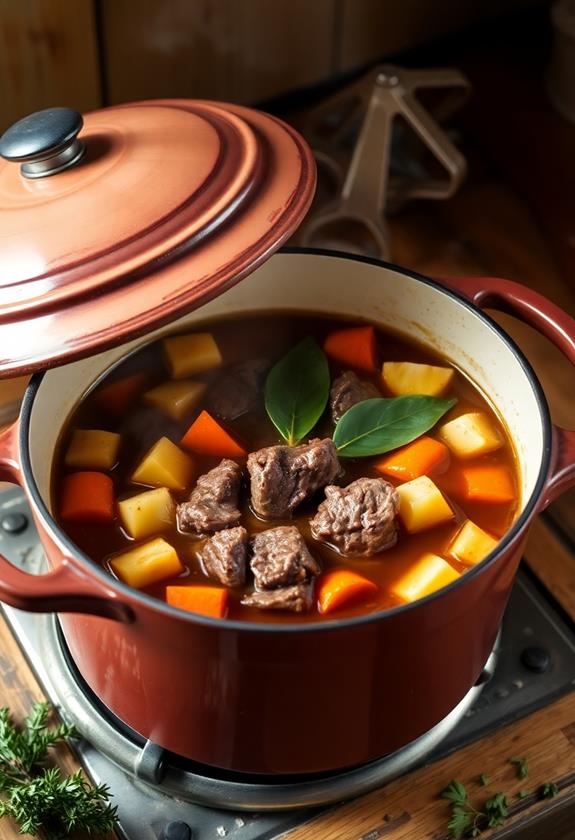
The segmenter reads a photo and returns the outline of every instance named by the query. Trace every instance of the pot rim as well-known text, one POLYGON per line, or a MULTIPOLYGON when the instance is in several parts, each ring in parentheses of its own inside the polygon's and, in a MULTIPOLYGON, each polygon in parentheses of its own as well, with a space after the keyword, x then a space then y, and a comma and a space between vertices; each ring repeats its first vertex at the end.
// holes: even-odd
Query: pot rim
POLYGON ((488 557, 446 586, 416 601, 347 619, 334 619, 313 623, 272 624, 228 619, 224 620, 181 611, 114 578, 77 547, 52 516, 39 492, 33 473, 28 444, 31 415, 35 398, 46 372, 34 373, 23 397, 19 421, 18 438, 24 487, 34 502, 43 524, 67 550, 74 561, 79 561, 85 570, 132 601, 170 617, 221 631, 241 631, 285 634, 341 630, 395 617, 427 604, 443 596, 481 574, 497 560, 525 528, 536 511, 537 504, 544 488, 551 461, 551 420, 548 404, 542 387, 530 363, 513 339, 489 316, 463 296, 433 280, 412 270, 375 258, 318 248, 284 247, 277 253, 323 256, 385 268, 423 283, 456 300, 475 316, 481 319, 504 343, 517 359, 533 391, 539 410, 543 433, 543 452, 540 469, 534 488, 522 512, 488 557))

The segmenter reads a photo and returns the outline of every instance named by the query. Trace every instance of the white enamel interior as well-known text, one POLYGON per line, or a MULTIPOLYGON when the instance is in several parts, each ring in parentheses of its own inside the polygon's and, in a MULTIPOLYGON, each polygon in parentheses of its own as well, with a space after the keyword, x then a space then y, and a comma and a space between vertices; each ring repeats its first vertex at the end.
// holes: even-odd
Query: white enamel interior
POLYGON ((316 311, 362 318, 400 331, 443 354, 479 386, 503 419, 513 439, 520 466, 522 490, 521 510, 525 506, 534 488, 540 471, 544 446, 543 421, 535 393, 518 359, 498 334, 460 302, 428 285, 394 270, 349 259, 310 254, 277 254, 242 282, 202 308, 149 335, 98 355, 48 372, 42 381, 33 406, 30 429, 30 451, 33 474, 44 501, 50 508, 50 482, 54 450, 63 424, 82 396, 102 373, 127 353, 161 335, 217 316, 260 310, 316 311))

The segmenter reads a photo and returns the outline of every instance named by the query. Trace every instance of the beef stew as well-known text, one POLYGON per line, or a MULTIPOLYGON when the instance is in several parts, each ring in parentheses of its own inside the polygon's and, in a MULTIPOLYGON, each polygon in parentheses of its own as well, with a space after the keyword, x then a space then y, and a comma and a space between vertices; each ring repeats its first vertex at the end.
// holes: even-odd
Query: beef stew
POLYGON ((54 504, 59 524, 85 553, 123 581, 181 608, 218 617, 270 622, 306 622, 360 615, 415 600, 456 579, 490 552, 513 522, 519 507, 518 474, 513 448, 503 424, 476 386, 446 360, 394 333, 323 316, 264 313, 210 323, 189 335, 171 337, 149 345, 119 365, 85 395, 62 436, 53 482, 54 504), (329 374, 324 411, 303 439, 286 444, 271 419, 266 390, 279 361, 310 338, 325 351, 329 374), (364 399, 376 410, 382 401, 421 395, 456 399, 433 425, 404 444, 373 455, 346 457, 345 446, 336 447, 336 429, 364 399))

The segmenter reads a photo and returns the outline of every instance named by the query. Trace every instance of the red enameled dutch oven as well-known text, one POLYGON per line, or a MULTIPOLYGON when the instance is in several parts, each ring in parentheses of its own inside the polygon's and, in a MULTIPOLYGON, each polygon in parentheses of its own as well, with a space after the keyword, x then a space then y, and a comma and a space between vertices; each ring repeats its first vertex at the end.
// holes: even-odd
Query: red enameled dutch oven
POLYGON ((58 109, 36 115, 7 132, 0 145, 0 298, 1 374, 37 371, 25 396, 19 421, 0 436, 0 477, 20 484, 27 495, 51 570, 39 576, 27 575, 0 557, 0 600, 24 610, 57 612, 70 653, 84 679, 110 711, 140 735, 191 759, 221 768, 262 773, 307 773, 348 767, 379 758, 407 744, 445 717, 475 684, 495 641, 531 520, 575 480, 575 433, 552 426, 544 395, 528 362, 509 338, 482 310, 485 306, 510 312, 548 336, 575 365, 575 322, 543 297, 509 281, 481 278, 436 282, 389 264, 321 252, 299 251, 270 255, 295 228, 307 210, 315 184, 311 152, 293 130, 273 118, 236 106, 171 99, 118 107, 87 114, 82 132, 79 115, 58 109), (90 386, 129 352, 169 330, 195 327, 205 319, 241 312, 282 309, 336 313, 392 327, 439 351, 482 389, 506 425, 515 444, 521 486, 520 512, 514 525, 488 558, 449 586, 413 604, 353 619, 310 625, 255 624, 206 618, 178 611, 111 578, 72 544, 52 519, 51 477, 56 446, 66 419, 90 386))

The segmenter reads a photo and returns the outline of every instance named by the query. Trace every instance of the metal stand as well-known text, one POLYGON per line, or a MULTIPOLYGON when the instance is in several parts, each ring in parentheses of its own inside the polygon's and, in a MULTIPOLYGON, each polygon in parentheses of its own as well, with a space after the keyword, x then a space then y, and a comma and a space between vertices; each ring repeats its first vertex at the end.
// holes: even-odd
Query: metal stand
POLYGON ((347 250, 383 257, 389 257, 389 236, 384 217, 413 198, 444 199, 454 194, 466 174, 466 162, 439 124, 466 100, 470 86, 462 74, 452 69, 424 70, 407 70, 381 64, 360 80, 342 90, 306 114, 297 125, 312 146, 318 164, 338 186, 339 198, 310 215, 302 230, 300 244, 342 248, 342 241, 347 250), (416 96, 417 92, 434 89, 435 98, 427 111, 416 96), (357 138, 349 161, 349 142, 355 134, 357 138))

